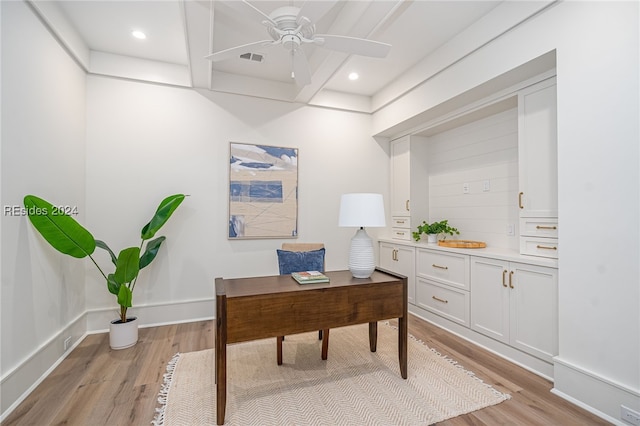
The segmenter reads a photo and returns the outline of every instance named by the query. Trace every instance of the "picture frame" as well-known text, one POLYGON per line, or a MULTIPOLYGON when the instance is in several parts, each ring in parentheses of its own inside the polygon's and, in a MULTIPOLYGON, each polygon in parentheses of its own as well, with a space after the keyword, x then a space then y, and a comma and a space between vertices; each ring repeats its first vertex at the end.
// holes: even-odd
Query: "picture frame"
POLYGON ((229 159, 228 239, 297 238, 298 188, 298 149, 296 148, 234 142, 230 142, 229 159))

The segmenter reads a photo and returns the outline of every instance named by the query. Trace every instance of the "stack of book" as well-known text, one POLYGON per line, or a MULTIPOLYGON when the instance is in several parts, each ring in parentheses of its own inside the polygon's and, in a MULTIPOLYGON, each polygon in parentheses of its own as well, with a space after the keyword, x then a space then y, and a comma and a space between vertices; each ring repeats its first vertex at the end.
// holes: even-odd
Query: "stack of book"
POLYGON ((323 283, 329 282, 329 277, 318 271, 305 271, 301 272, 295 272, 290 275, 299 283, 302 284, 323 283))

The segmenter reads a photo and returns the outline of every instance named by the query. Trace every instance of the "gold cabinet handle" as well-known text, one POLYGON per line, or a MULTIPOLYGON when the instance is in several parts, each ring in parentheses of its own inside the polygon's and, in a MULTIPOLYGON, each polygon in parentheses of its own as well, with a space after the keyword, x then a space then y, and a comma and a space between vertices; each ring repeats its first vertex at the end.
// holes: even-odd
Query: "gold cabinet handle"
POLYGON ((432 296, 432 300, 433 299, 439 302, 447 304, 448 302, 448 300, 441 299, 435 296, 432 296))
POLYGON ((432 267, 436 268, 441 269, 447 270, 449 268, 446 266, 442 266, 434 264, 432 264, 432 267))
POLYGON ((519 192, 518 199, 518 204, 520 209, 524 209, 524 207, 522 203, 522 200, 523 192, 519 192))
POLYGON ((512 290, 514 288, 513 283, 513 276, 514 272, 512 270, 509 274, 509 286, 512 290))
POLYGON ((536 229, 551 230, 555 230, 558 228, 555 226, 546 226, 538 225, 537 224, 536 229))
POLYGON ((403 235, 406 233, 404 232, 396 231, 396 235, 403 235))
POLYGON ((392 252, 392 260, 397 261, 398 261, 398 250, 396 249, 395 248, 392 252))
POLYGON ((406 222, 403 220, 396 220, 396 223, 400 224, 404 224, 406 222))
POLYGON ((507 270, 503 270, 502 279, 502 283, 503 287, 507 288, 506 280, 506 276, 508 271, 507 270))
POLYGON ((550 247, 550 246, 537 245, 536 247, 539 249, 552 250, 557 250, 557 247, 553 246, 550 247))
POLYGON ((406 200, 405 205, 405 207, 406 211, 410 211, 410 200, 406 200))

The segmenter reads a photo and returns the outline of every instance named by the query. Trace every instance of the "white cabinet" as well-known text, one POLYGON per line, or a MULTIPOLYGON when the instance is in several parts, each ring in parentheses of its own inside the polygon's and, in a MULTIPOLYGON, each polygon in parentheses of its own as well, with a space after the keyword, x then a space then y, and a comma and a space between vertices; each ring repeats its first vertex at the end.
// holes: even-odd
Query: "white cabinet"
POLYGON ((424 220, 428 220, 428 189, 427 160, 426 156, 427 144, 425 138, 414 136, 405 136, 390 142, 391 197, 392 235, 394 239, 411 240, 412 229, 424 220))
POLYGON ((519 161, 520 217, 557 217, 557 149, 556 90, 555 77, 522 90, 518 95, 518 143, 519 161))
POLYGON ((415 303, 415 248, 411 246, 406 246, 380 242, 379 247, 379 267, 401 274, 407 277, 408 283, 408 303, 415 303))
POLYGON ((391 183, 392 187, 391 196, 391 213, 393 217, 410 217, 410 184, 411 180, 410 157, 410 136, 405 137, 392 141, 390 145, 391 157, 391 183))
POLYGON ((558 245, 557 230, 558 226, 557 155, 556 81, 555 77, 523 89, 518 94, 518 136, 519 184, 518 205, 519 209, 520 249, 521 254, 558 258, 558 245))
POLYGON ((469 328, 469 323, 470 299, 468 291, 463 291, 432 281, 417 276, 416 283, 416 305, 449 320, 460 324, 469 328))
POLYGON ((455 288, 469 290, 469 256, 455 253, 451 253, 435 250, 424 249, 420 248, 417 253, 417 263, 416 274, 421 277, 437 281, 455 288))
POLYGON ((469 327, 470 295, 469 256, 459 254, 419 248, 416 253, 416 305, 459 324, 469 327))
POLYGON ((558 279, 557 269, 487 258, 471 256, 471 329, 521 350, 548 362, 558 353, 558 324, 557 287, 558 279))
POLYGON ((443 328, 490 349, 547 377, 553 377, 553 357, 558 354, 558 273, 557 260, 523 256, 517 253, 489 248, 477 250, 451 249, 411 241, 403 242, 388 238, 379 240, 379 267, 408 276, 409 296, 409 311, 443 328))

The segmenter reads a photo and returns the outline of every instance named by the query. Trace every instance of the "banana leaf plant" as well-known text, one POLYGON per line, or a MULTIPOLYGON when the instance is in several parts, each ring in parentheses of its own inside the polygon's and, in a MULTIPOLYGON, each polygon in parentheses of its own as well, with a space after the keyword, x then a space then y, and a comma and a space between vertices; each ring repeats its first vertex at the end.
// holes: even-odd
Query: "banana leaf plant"
POLYGON ((95 239, 92 234, 64 211, 45 200, 33 195, 24 196, 24 204, 28 216, 33 226, 53 248, 64 254, 77 258, 89 257, 106 281, 108 291, 117 297, 117 302, 120 306, 120 322, 127 322, 127 309, 132 306, 133 293, 140 270, 149 265, 155 258, 162 244, 166 240, 165 236, 154 237, 157 232, 168 220, 185 198, 185 194, 174 194, 162 200, 153 217, 141 230, 141 241, 139 247, 131 247, 121 250, 117 257, 104 241, 95 239), (115 272, 106 274, 93 257, 96 246, 108 252, 115 267, 115 272))

